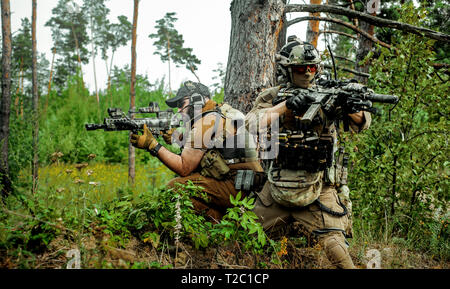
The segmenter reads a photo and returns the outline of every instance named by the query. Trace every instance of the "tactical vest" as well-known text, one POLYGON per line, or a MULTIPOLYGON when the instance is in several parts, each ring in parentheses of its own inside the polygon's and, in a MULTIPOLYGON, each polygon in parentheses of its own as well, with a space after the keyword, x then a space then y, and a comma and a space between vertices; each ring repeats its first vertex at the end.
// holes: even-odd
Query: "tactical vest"
MULTIPOLYGON (((337 150, 337 137, 335 125, 329 122, 323 114, 319 113, 308 126, 300 122, 301 116, 296 115, 289 109, 285 114, 280 117, 280 132, 272 132, 270 137, 278 140, 279 150, 277 157, 270 161, 267 172, 271 195, 276 202, 287 207, 301 207, 306 206, 318 199, 324 182, 333 185, 340 181, 336 178, 343 175, 342 171, 337 172, 335 158, 335 154, 337 150)), ((286 95, 296 94, 288 87, 282 87, 278 89, 274 89, 268 93, 261 95, 261 99, 257 98, 256 102, 270 102, 274 105, 287 99, 286 95), (267 98, 268 94, 272 96, 267 98)))
MULTIPOLYGON (((216 105, 213 110, 207 110, 202 112, 202 117, 211 114, 215 114, 216 118, 214 125, 212 136, 213 142, 211 148, 207 150, 200 163, 201 169, 201 174, 208 177, 213 177, 220 180, 227 176, 230 171, 230 166, 243 163, 258 162, 256 145, 245 127, 244 122, 245 117, 243 113, 227 104, 216 105), (222 134, 216 134, 220 123, 220 118, 224 119, 222 131, 222 134), (234 127, 236 133, 232 135, 227 135, 226 127, 234 127)), ((256 167, 260 168, 259 163, 256 167)))

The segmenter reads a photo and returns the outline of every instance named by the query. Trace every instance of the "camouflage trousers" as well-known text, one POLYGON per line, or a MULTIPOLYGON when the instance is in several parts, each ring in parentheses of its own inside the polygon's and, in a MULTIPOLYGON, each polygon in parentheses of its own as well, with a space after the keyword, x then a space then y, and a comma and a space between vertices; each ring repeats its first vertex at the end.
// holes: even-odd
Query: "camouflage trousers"
MULTIPOLYGON (((266 182, 255 203, 255 207, 253 210, 258 217, 262 225, 269 236, 276 236, 290 227, 295 226, 301 228, 301 230, 310 240, 312 235, 319 243, 323 247, 327 257, 332 264, 339 268, 351 269, 355 268, 348 251, 343 232, 347 231, 349 224, 349 220, 348 215, 342 216, 335 216, 321 210, 316 202, 302 208, 289 208, 282 206, 275 202, 271 195, 269 183, 266 182)), ((327 207, 336 212, 343 212, 342 208, 339 204, 336 189, 330 186, 323 186, 319 196, 319 201, 327 207)))

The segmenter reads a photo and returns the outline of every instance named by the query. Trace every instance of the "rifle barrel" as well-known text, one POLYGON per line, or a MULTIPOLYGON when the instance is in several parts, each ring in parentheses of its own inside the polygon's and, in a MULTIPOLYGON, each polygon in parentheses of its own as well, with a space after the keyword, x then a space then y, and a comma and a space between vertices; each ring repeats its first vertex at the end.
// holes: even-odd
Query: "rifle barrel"
POLYGON ((377 94, 373 94, 368 96, 365 98, 373 102, 390 103, 395 104, 399 101, 398 96, 394 95, 377 94))

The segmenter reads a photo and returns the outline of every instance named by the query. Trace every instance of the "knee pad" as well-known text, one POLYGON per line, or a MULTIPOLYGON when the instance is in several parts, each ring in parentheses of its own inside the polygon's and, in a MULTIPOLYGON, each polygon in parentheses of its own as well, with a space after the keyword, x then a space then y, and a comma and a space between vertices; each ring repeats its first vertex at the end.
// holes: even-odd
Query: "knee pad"
POLYGON ((355 268, 345 243, 345 240, 341 233, 334 233, 330 234, 327 234, 321 238, 321 244, 322 242, 327 257, 332 264, 338 268, 347 269, 353 269, 355 268))

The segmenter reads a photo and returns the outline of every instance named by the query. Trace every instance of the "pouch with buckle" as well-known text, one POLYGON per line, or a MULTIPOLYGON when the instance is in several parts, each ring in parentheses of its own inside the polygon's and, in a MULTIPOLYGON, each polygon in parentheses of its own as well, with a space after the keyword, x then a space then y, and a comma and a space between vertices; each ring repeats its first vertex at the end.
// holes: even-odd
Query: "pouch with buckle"
POLYGON ((215 150, 208 150, 203 157, 200 163, 201 169, 200 173, 202 176, 214 178, 218 180, 222 180, 227 177, 230 170, 228 166, 220 153, 215 150))

